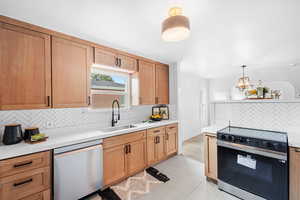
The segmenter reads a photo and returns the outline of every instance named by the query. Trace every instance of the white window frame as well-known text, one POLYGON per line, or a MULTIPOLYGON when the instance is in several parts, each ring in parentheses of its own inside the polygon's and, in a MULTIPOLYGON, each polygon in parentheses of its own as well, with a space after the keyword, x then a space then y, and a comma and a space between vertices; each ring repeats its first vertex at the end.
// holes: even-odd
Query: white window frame
MULTIPOLYGON (((129 110, 131 107, 131 77, 130 73, 125 72, 121 71, 115 70, 112 68, 107 68, 103 66, 95 65, 94 64, 91 68, 91 72, 92 74, 92 69, 95 68, 99 70, 102 73, 106 75, 113 76, 119 76, 124 77, 126 78, 125 87, 125 91, 113 91, 97 90, 93 90, 91 85, 90 87, 90 91, 92 97, 93 95, 94 94, 106 94, 121 95, 125 95, 125 106, 120 108, 122 110, 129 110)), ((102 111, 109 111, 112 109, 110 108, 95 108, 89 107, 89 111, 101 112, 102 111)), ((90 80, 91 82, 91 77, 90 80)))

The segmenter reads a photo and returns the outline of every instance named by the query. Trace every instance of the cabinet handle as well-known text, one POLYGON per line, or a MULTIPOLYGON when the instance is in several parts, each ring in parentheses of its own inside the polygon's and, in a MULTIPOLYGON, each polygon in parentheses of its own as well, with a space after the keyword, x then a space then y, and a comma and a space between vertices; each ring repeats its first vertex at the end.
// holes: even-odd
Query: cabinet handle
POLYGON ((118 66, 118 58, 115 58, 115 65, 118 66))
POLYGON ((131 153, 131 145, 129 143, 128 148, 128 153, 131 153))
POLYGON ((176 127, 172 126, 174 127, 169 127, 169 129, 174 129, 176 127))
POLYGON ((50 107, 50 96, 47 96, 47 106, 50 107))
POLYGON ((89 107, 91 104, 91 98, 92 97, 88 96, 88 103, 89 107))
POLYGON ((30 165, 34 162, 31 161, 29 162, 19 164, 15 164, 14 167, 15 168, 24 167, 22 166, 30 165))
POLYGON ((159 97, 155 97, 155 104, 158 104, 159 100, 159 97))
POLYGON ((119 67, 121 67, 122 63, 122 61, 119 57, 119 67))
POLYGON ((159 130, 155 130, 154 133, 159 133, 161 131, 159 130))
POLYGON ((124 148, 125 154, 129 153, 128 152, 128 146, 126 144, 124 148))
POLYGON ((18 183, 14 183, 13 186, 15 187, 29 183, 33 181, 33 179, 31 178, 29 179, 18 183))

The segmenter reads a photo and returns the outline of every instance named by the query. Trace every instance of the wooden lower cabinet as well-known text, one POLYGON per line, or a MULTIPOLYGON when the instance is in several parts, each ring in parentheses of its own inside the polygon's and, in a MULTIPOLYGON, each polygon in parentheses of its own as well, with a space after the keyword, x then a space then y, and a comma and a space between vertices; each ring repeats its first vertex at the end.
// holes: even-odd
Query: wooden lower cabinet
POLYGON ((121 179, 126 176, 127 172, 127 164, 125 152, 125 145, 120 145, 115 147, 104 149, 104 185, 108 185, 117 181, 121 179))
POLYGON ((145 131, 140 131, 142 132, 138 132, 120 136, 112 137, 113 138, 104 139, 104 185, 108 186, 109 185, 116 183, 121 180, 133 174, 143 170, 146 165, 146 138, 135 140, 143 135, 145 136, 145 131), (129 140, 132 139, 132 141, 129 140))
POLYGON ((51 198, 51 191, 49 190, 48 190, 32 195, 26 197, 21 199, 22 200, 50 200, 51 198))
POLYGON ((166 126, 165 146, 166 151, 166 155, 169 156, 177 152, 178 148, 178 136, 177 138, 178 132, 178 128, 177 124, 174 124, 166 126))
POLYGON ((3 200, 50 200, 51 196, 51 177, 51 157, 49 151, 19 157, 0 161, 0 166, 2 171, 0 179, 0 199, 3 200))
POLYGON ((108 138, 104 139, 103 143, 104 153, 104 185, 109 186, 114 184, 124 179, 141 171, 147 167, 157 163, 176 153, 178 148, 177 141, 177 124, 173 124, 171 125, 150 129, 146 131, 141 131, 108 138))
POLYGON ((300 198, 300 148, 298 148, 290 147, 289 154, 290 152, 290 164, 289 162, 290 168, 290 181, 289 185, 290 191, 290 195, 289 199, 292 200, 299 200, 300 198))
POLYGON ((216 136, 212 135, 208 133, 205 133, 204 136, 204 150, 205 168, 205 176, 211 179, 216 181, 217 179, 217 140, 216 136))

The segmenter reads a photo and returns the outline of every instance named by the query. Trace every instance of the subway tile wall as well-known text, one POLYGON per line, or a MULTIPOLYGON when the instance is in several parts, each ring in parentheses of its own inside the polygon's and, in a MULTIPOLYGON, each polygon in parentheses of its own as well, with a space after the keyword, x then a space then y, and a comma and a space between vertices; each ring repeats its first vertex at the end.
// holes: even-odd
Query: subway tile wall
MULTIPOLYGON (((99 112, 90 111, 86 108, 67 108, 65 109, 52 109, 30 110, 3 111, 0 111, 0 135, 3 133, 4 125, 8 124, 17 123, 21 124, 23 128, 30 127, 38 127, 42 130, 45 129, 49 129, 71 127, 87 127, 91 125, 103 128, 111 126, 111 110, 99 112)), ((152 105, 147 106, 139 106, 133 107, 127 110, 121 110, 121 119, 118 125, 140 122, 144 120, 148 119, 152 112, 152 105)), ((170 119, 175 119, 177 118, 175 105, 169 105, 170 119)))
POLYGON ((291 128, 300 127, 300 103, 216 103, 212 104, 213 108, 214 116, 212 120, 212 124, 228 124, 229 119, 232 125, 253 128, 272 130, 279 131, 286 131, 291 128))

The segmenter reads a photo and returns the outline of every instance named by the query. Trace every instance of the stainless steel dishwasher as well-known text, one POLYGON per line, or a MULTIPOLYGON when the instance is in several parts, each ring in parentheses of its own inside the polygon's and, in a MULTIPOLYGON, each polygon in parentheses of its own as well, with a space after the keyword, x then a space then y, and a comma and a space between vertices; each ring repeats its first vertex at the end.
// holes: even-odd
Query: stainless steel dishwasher
POLYGON ((102 188, 103 182, 103 157, 102 140, 97 140, 95 141, 87 142, 55 149, 54 150, 54 200, 76 200, 92 193, 102 188))

